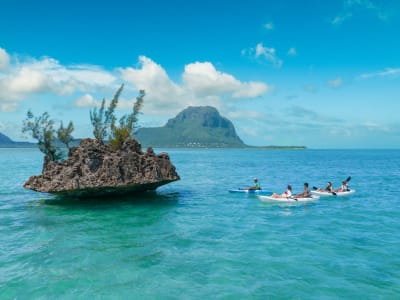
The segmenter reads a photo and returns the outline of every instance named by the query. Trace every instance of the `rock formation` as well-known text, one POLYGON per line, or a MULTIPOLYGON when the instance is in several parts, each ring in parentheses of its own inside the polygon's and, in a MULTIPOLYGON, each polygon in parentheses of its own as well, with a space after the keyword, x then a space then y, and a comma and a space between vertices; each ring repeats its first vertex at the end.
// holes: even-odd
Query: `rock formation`
POLYGON ((128 194, 148 190, 153 190, 160 186, 180 179, 167 153, 155 154, 152 148, 148 148, 146 152, 142 152, 140 143, 133 139, 126 139, 120 150, 115 150, 109 145, 94 139, 83 139, 78 147, 73 147, 69 150, 68 159, 61 162, 53 162, 46 156, 44 161, 42 175, 30 177, 23 187, 33 190, 60 195, 83 197, 88 197, 119 194, 128 194))

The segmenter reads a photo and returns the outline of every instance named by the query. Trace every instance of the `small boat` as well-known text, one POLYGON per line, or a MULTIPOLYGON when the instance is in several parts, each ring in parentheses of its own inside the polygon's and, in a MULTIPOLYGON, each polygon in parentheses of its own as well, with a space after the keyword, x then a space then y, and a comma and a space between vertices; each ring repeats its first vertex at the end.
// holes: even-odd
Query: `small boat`
POLYGON ((315 195, 311 195, 311 197, 297 197, 299 198, 291 197, 287 197, 289 198, 284 197, 276 198, 271 196, 259 195, 257 196, 261 201, 266 202, 275 202, 288 203, 293 202, 291 203, 302 202, 310 202, 318 200, 320 197, 315 195))
POLYGON ((312 193, 310 194, 322 197, 338 197, 347 196, 351 195, 355 193, 355 191, 354 189, 350 189, 350 190, 342 192, 337 192, 319 191, 316 190, 310 192, 312 193))
POLYGON ((230 189, 229 192, 232 193, 243 193, 247 194, 264 195, 268 195, 272 194, 272 192, 267 190, 259 189, 260 190, 250 189, 230 189))

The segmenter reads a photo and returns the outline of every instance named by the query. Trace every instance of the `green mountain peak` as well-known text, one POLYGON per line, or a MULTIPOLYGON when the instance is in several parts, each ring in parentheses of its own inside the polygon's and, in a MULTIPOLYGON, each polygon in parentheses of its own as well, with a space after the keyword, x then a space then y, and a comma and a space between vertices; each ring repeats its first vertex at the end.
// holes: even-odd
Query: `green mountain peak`
POLYGON ((212 148, 235 147, 244 147, 246 146, 236 133, 234 126, 230 120, 221 116, 216 108, 209 106, 203 106, 199 107, 189 107, 180 112, 177 116, 167 121, 166 126, 153 128, 140 128, 134 136, 141 142, 143 146, 164 147, 208 147, 212 148))

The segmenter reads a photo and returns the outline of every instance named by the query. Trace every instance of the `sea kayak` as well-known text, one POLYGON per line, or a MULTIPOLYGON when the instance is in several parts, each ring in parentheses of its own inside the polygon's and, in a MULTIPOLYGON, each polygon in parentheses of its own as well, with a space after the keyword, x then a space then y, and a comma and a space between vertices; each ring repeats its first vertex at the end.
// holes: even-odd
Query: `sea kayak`
POLYGON ((351 195, 355 193, 355 191, 356 190, 352 189, 351 190, 343 192, 335 192, 335 193, 324 191, 311 191, 312 194, 317 196, 324 197, 336 197, 347 196, 351 195))
POLYGON ((260 190, 237 189, 230 189, 229 192, 232 193, 243 193, 247 194, 264 195, 268 195, 272 194, 272 192, 267 190, 260 189, 260 190))
POLYGON ((296 202, 309 202, 318 200, 321 197, 314 195, 313 195, 310 197, 303 197, 295 198, 291 197, 287 198, 286 197, 280 198, 275 198, 271 196, 259 195, 257 196, 261 201, 266 202, 281 202, 286 203, 291 202, 295 203, 296 202))

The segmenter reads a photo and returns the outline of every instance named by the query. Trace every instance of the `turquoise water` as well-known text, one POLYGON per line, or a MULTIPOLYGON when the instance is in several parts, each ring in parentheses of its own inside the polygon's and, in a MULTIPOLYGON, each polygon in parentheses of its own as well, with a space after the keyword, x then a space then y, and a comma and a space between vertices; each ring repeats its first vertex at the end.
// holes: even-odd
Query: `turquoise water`
POLYGON ((0 299, 55 299, 119 298, 140 299, 266 299, 270 298, 287 299, 397 299, 400 293, 400 150, 316 150, 294 151, 232 150, 168 150, 182 180, 136 198, 123 198, 79 201, 71 199, 54 199, 50 196, 25 190, 21 186, 28 176, 41 173, 42 156, 36 149, 0 149, 0 299), (307 204, 270 204, 259 201, 256 197, 227 193, 228 189, 251 184, 254 176, 258 177, 263 187, 281 193, 289 182, 299 193, 305 180, 312 186, 322 186, 330 179, 336 186, 350 174, 352 178, 349 185, 357 190, 356 194, 347 198, 330 198, 307 204))

